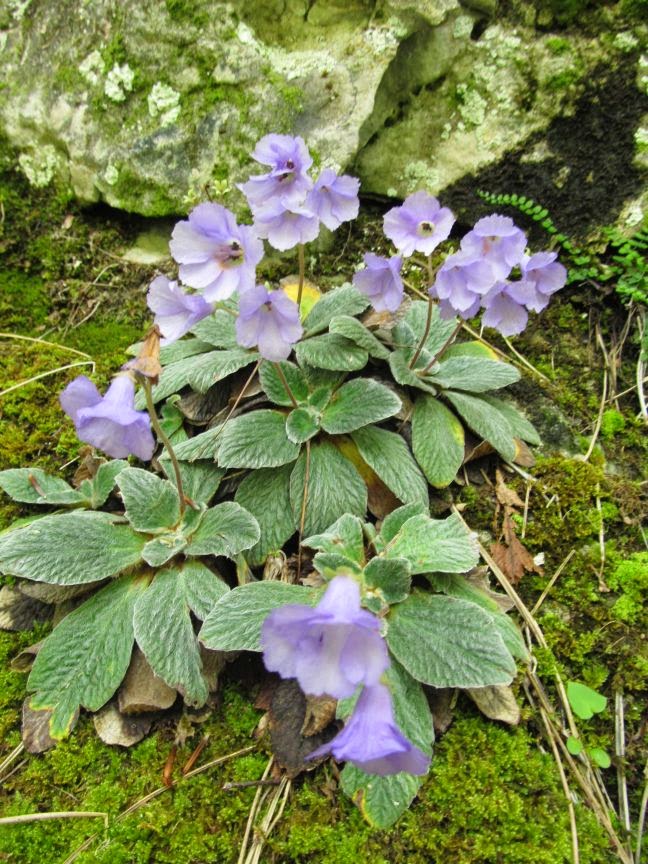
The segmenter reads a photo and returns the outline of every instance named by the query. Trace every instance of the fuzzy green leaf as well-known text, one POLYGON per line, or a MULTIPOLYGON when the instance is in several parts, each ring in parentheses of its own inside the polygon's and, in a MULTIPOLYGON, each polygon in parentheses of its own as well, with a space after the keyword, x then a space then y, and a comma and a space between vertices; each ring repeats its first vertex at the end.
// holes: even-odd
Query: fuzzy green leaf
POLYGON ((256 544, 246 552, 246 558, 251 567, 262 564, 270 553, 281 549, 295 531, 289 492, 290 478, 293 468, 292 464, 273 469, 259 469, 248 474, 241 482, 235 494, 236 502, 247 509, 257 520, 260 528, 260 538, 256 544))
POLYGON ((200 635, 200 641, 211 649, 227 651, 237 651, 242 650, 261 651, 259 640, 262 624, 269 613, 274 609, 289 604, 303 604, 314 606, 320 600, 321 592, 295 585, 273 581, 263 581, 246 584, 234 589, 218 601, 205 620, 200 635))
MULTIPOLYGON (((445 320, 440 317, 438 308, 435 304, 432 309, 430 328, 425 344, 425 349, 430 355, 430 359, 435 356, 445 344, 456 328, 458 322, 456 318, 445 320)), ((417 344, 421 341, 425 327, 428 314, 428 302, 418 300, 413 302, 405 314, 404 321, 413 329, 417 344)))
POLYGON ((313 307, 304 321, 305 336, 309 336, 326 331, 334 317, 343 315, 354 316, 364 311, 369 306, 369 299, 353 286, 348 283, 323 295, 313 307))
POLYGON ((138 531, 153 533, 167 530, 177 524, 180 518, 180 499, 176 488, 169 480, 164 480, 151 472, 137 468, 126 468, 117 476, 117 484, 120 490, 126 510, 125 514, 134 529, 138 531))
MULTIPOLYGON (((259 359, 259 355, 255 352, 247 351, 241 348, 234 348, 230 350, 213 351, 186 358, 170 364, 164 368, 157 385, 153 389, 153 397, 156 402, 188 386, 201 393, 206 393, 211 386, 219 381, 259 359)), ((142 404, 139 398, 138 405, 142 404)))
POLYGON ((345 315, 340 315, 332 319, 329 329, 331 333, 336 333, 349 339, 362 348, 367 351, 370 356, 379 359, 384 360, 388 358, 390 352, 380 340, 356 318, 345 315))
POLYGON ((394 380, 398 383, 404 386, 410 386, 431 394, 435 395, 437 391, 431 384, 427 383, 427 379, 419 376, 414 371, 409 368, 409 362, 413 353, 413 349, 400 349, 392 352, 389 356, 389 364, 394 380))
POLYGON ((322 369, 336 371, 355 371, 364 368, 368 361, 368 353, 349 339, 333 333, 326 333, 297 343, 295 350, 296 356, 300 366, 304 364, 322 369))
POLYGON ((234 502, 226 502, 206 511, 196 531, 192 535, 186 548, 186 554, 195 556, 208 555, 224 556, 234 558, 238 553, 255 545, 260 537, 259 525, 254 517, 244 508, 234 502))
POLYGON ((192 462, 203 459, 217 459, 220 447, 223 429, 225 428, 223 424, 219 424, 173 447, 178 459, 183 461, 192 462))
POLYGON ((355 516, 346 513, 322 533, 305 538, 301 543, 305 546, 329 553, 338 553, 362 566, 365 560, 362 520, 355 516))
POLYGON ((112 696, 123 679, 130 661, 133 643, 133 613, 134 605, 145 585, 144 581, 129 577, 109 584, 64 618, 47 638, 37 656, 28 681, 28 689, 35 692, 30 705, 36 710, 51 709, 50 733, 53 738, 63 738, 70 730, 79 707, 94 711, 102 707, 112 696))
POLYGON ((401 401, 395 393, 387 387, 371 379, 357 378, 342 385, 332 396, 322 415, 321 427, 330 434, 344 434, 391 417, 399 411, 402 406, 401 401))
POLYGON ((115 487, 117 477, 122 470, 129 467, 127 460, 119 460, 115 459, 101 464, 98 469, 94 477, 90 480, 83 481, 80 486, 80 490, 85 494, 87 489, 89 493, 91 501, 91 507, 94 509, 101 507, 106 501, 115 487))
POLYGON ((508 422, 515 436, 535 446, 539 445, 541 442, 540 436, 534 426, 511 404, 501 399, 485 394, 481 398, 502 415, 508 422))
POLYGON ((477 565, 479 556, 476 540, 465 527, 460 519, 455 513, 443 520, 434 520, 425 515, 413 516, 405 522, 392 540, 388 543, 384 555, 389 558, 405 558, 410 562, 413 574, 433 572, 452 573, 466 572, 477 565))
POLYGON ((304 402, 308 396, 308 387, 303 371, 293 363, 288 361, 282 361, 277 364, 265 360, 260 363, 259 374, 260 381, 267 398, 275 404, 286 407, 291 407, 293 403, 286 390, 285 386, 278 373, 276 366, 279 365, 294 397, 298 403, 304 402))
POLYGON ((379 591, 387 604, 402 602, 408 596, 411 586, 411 568, 407 559, 401 558, 388 559, 380 557, 374 557, 365 568, 364 573, 365 581, 368 586, 379 591))
POLYGON ((391 651, 408 672, 419 681, 437 687, 481 687, 493 684, 509 684, 516 673, 515 662, 492 623, 491 617, 476 605, 450 597, 415 592, 403 602, 391 607, 387 640, 391 651))
MULTIPOLYGON (((310 465, 307 490, 304 530, 306 536, 324 531, 345 512, 364 517, 367 505, 367 488, 362 478, 352 463, 344 457, 330 441, 318 441, 310 445, 310 465)), ((290 483, 290 496, 295 527, 299 527, 300 523, 306 476, 306 463, 307 453, 302 451, 292 473, 290 483)))
POLYGON ((463 393, 447 391, 443 394, 467 424, 475 433, 493 446, 506 460, 511 461, 516 457, 516 447, 513 430, 507 418, 491 404, 483 398, 463 393))
MULTIPOLYGON (((208 504, 215 494, 219 487, 222 479, 225 475, 226 469, 217 467, 210 459, 197 459, 193 461, 183 461, 179 463, 180 472, 183 483, 184 496, 199 504, 208 504)), ((170 481, 175 485, 175 475, 171 460, 163 456, 159 460, 160 464, 170 481)))
POLYGON ((468 356, 457 356, 442 360, 434 373, 428 376, 431 383, 441 388, 448 388, 478 393, 501 388, 518 381, 520 377, 519 371, 513 365, 494 360, 468 356))
POLYGON ((274 467, 293 462, 299 454, 299 446, 288 439, 286 432, 286 417, 276 410, 264 409, 248 413, 229 421, 223 429, 218 456, 219 465, 229 468, 251 468, 274 467))
POLYGON ((421 396, 416 401, 412 417, 412 448, 417 461, 423 470, 428 481, 434 488, 443 488, 453 481, 463 461, 464 453, 464 430, 456 416, 437 399, 429 396, 421 396))
POLYGON ((152 567, 159 567, 165 564, 186 547, 187 543, 186 537, 180 532, 159 535, 146 543, 142 552, 142 559, 152 567))
POLYGON ((214 313, 198 322, 192 329, 196 337, 212 346, 219 348, 234 349, 238 347, 235 328, 236 316, 223 309, 217 309, 214 313))
POLYGON ((286 433, 290 441, 296 444, 302 444, 314 437, 319 432, 320 426, 320 414, 316 409, 309 407, 300 407, 292 411, 286 419, 286 433))
POLYGON ((405 505, 396 509, 386 516, 382 524, 380 534, 375 539, 377 552, 381 552, 386 546, 398 533, 406 522, 414 516, 423 514, 429 516, 429 508, 422 502, 417 502, 405 505))
POLYGON ((114 517, 102 512, 78 511, 47 516, 16 529, 0 535, 0 572, 40 582, 64 585, 86 584, 114 576, 140 561, 146 537, 134 533, 130 526, 115 523, 114 517))
POLYGON ((370 425, 353 432, 352 437, 363 459, 402 503, 421 501, 427 506, 428 502, 428 490, 426 480, 411 454, 405 440, 396 433, 370 425))
POLYGON ((53 476, 38 468, 23 468, 0 471, 0 488, 14 500, 22 503, 48 505, 80 505, 86 503, 86 495, 70 486, 63 478, 53 476))

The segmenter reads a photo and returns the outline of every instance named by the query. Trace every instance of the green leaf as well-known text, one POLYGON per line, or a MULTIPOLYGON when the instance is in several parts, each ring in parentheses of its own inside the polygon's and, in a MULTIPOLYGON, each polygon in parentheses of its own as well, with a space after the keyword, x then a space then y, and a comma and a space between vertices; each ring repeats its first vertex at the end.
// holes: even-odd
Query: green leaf
POLYGON ((352 433, 352 437, 363 459, 400 501, 404 503, 421 502, 428 506, 428 492, 426 480, 411 454, 403 437, 393 432, 373 426, 367 426, 352 433))
POLYGON ((86 503, 86 496, 81 492, 73 488, 62 478, 49 475, 41 469, 35 468, 23 468, 0 471, 0 488, 14 500, 23 503, 47 505, 78 505, 86 503))
MULTIPOLYGON (((259 359, 258 353, 236 348, 231 350, 213 351, 184 359, 170 364, 164 368, 157 386, 153 388, 153 397, 155 402, 165 398, 187 386, 201 393, 205 393, 214 384, 259 359)), ((141 405, 141 397, 136 404, 141 405)))
POLYGON ((427 383, 426 378, 421 377, 408 367, 410 359, 413 354, 413 349, 400 349, 392 352, 389 356, 389 364, 394 380, 401 385, 414 387, 430 394, 435 395, 437 391, 431 384, 427 383))
POLYGON ((437 399, 429 396, 421 396, 416 401, 412 417, 412 449, 417 460, 430 484, 436 488, 446 487, 453 481, 463 461, 464 453, 464 431, 462 425, 452 412, 437 399))
POLYGON ((162 405, 160 412, 160 424, 164 432, 171 440, 173 444, 180 441, 186 440, 188 436, 184 428, 184 416, 173 402, 173 396, 162 405))
MULTIPOLYGON (((274 362, 263 360, 260 365, 259 376, 262 388, 270 401, 280 406, 291 407, 293 404, 278 373, 274 362)), ((300 403, 306 400, 308 396, 308 387, 303 371, 293 363, 288 361, 280 361, 279 365, 297 402, 300 403)))
POLYGON ((226 584, 205 567, 197 562, 191 562, 183 568, 171 568, 159 571, 150 585, 138 598, 134 612, 134 626, 135 638, 155 673, 171 687, 179 691, 188 705, 201 706, 207 701, 208 687, 203 675, 199 647, 193 626, 190 613, 196 602, 205 616, 229 590, 226 584))
POLYGON ((592 748, 587 751, 590 757, 600 768, 605 769, 609 768, 611 765, 611 760, 609 754, 604 750, 600 748, 592 748))
POLYGON ((354 371, 364 368, 368 361, 368 353, 349 339, 332 333, 325 334, 306 339, 295 346, 295 353, 300 366, 305 364, 327 370, 354 371))
POLYGON ((183 550, 187 544, 187 539, 181 531, 159 535, 148 541, 143 548, 142 555, 143 560, 152 567, 159 567, 165 564, 172 558, 183 550))
POLYGON ((248 413, 229 421, 224 427, 221 437, 218 459, 220 465, 229 468, 250 468, 277 467, 294 461, 299 453, 299 446, 288 439, 286 432, 286 415, 274 410, 264 409, 248 413))
POLYGON ((169 481, 162 479, 151 472, 137 468, 126 468, 118 475, 117 482, 126 508, 125 514, 134 529, 138 531, 157 533, 177 525, 180 519, 180 501, 176 486, 169 481))
MULTIPOLYGON (((433 305, 430 328, 424 347, 432 357, 443 347, 456 328, 458 322, 456 318, 445 320, 440 317, 438 306, 433 305)), ((425 327, 428 314, 428 302, 420 301, 413 301, 406 313, 404 320, 413 330, 416 338, 416 345, 421 341, 425 327)))
POLYGON ((348 282, 340 287, 326 293, 317 301, 304 321, 305 336, 309 336, 325 331, 334 318, 342 315, 353 316, 363 312, 369 305, 369 299, 348 282))
POLYGON ((427 377, 434 385, 443 388, 450 388, 478 393, 501 388, 519 380, 521 374, 514 366, 497 361, 468 356, 456 356, 441 360, 437 369, 427 377))
POLYGON ((248 474, 241 482, 235 494, 236 502, 247 509, 257 520, 260 528, 260 538, 256 544, 246 552, 246 558, 251 567, 264 563, 268 554, 280 550, 295 532, 295 528, 290 501, 289 488, 293 465, 287 465, 274 469, 259 469, 248 474))
POLYGON ((496 684, 509 684, 516 673, 515 662, 492 623, 491 617, 475 604, 449 597, 416 592, 403 602, 392 607, 388 619, 389 624, 387 639, 390 649, 398 660, 413 677, 422 682, 437 687, 480 687, 496 684))
POLYGON ((244 508, 234 502, 226 502, 206 511, 198 528, 191 537, 186 549, 186 554, 195 556, 208 555, 225 556, 233 559, 238 553, 255 545, 260 537, 259 525, 254 517, 244 508))
POLYGON ((406 558, 411 564, 413 574, 433 572, 452 573, 466 572, 477 565, 479 558, 477 542, 472 534, 466 529, 458 515, 454 514, 443 520, 434 520, 423 514, 413 516, 404 523, 392 540, 388 542, 384 554, 388 558, 406 558))
POLYGON ((390 352, 382 342, 367 328, 356 318, 345 315, 339 315, 332 319, 329 329, 331 333, 336 333, 349 339, 368 352, 369 356, 383 360, 388 359, 390 352))
POLYGON ((590 719, 595 713, 599 713, 606 709, 607 701, 606 697, 589 687, 578 682, 567 681, 567 696, 573 712, 581 719, 590 719))
POLYGON ((447 348, 443 355, 444 361, 446 358, 463 357, 476 357, 493 361, 498 359, 498 355, 496 351, 479 341, 471 341, 455 343, 447 348))
POLYGON ((481 398, 488 403, 491 407, 499 412, 508 422, 515 436, 535 446, 539 445, 541 442, 540 436, 535 428, 513 405, 505 401, 489 395, 484 395, 481 398))
POLYGON ((362 566, 365 561, 364 545, 362 520, 355 516, 345 513, 322 533, 308 537, 302 540, 303 545, 325 552, 338 553, 362 566))
POLYGON ((217 459, 220 447, 223 429, 225 428, 223 424, 219 424, 173 447, 178 459, 181 460, 191 462, 202 459, 217 459))
POLYGON ((573 736, 570 735, 566 741, 566 746, 570 754, 576 756, 580 754, 583 749, 583 745, 581 741, 573 736))
POLYGON ((314 390, 308 397, 308 404, 319 412, 321 413, 325 408, 331 398, 333 391, 329 386, 321 386, 314 390))
POLYGON ((341 385, 346 377, 344 372, 329 370, 315 367, 305 363, 301 363, 300 367, 307 380, 310 390, 314 391, 308 401, 315 407, 323 409, 328 399, 324 399, 323 392, 328 391, 329 398, 335 388, 341 385))
POLYGON ((237 316, 223 309, 218 309, 213 313, 199 322, 192 328, 192 332, 200 339, 214 347, 230 349, 238 347, 235 324, 237 316))
POLYGON ((129 467, 127 460, 119 460, 115 459, 101 464, 98 469, 94 477, 90 480, 81 482, 80 490, 85 492, 85 488, 89 488, 92 508, 95 509, 101 507, 106 501, 112 492, 115 486, 117 477, 122 470, 129 467))
POLYGON ((411 568, 409 562, 405 559, 387 559, 380 557, 374 557, 365 568, 364 573, 365 582, 370 588, 377 589, 387 604, 402 602, 409 594, 411 586, 411 568))
MULTIPOLYGON (((163 366, 203 353, 210 352, 213 346, 209 343, 196 338, 189 338, 180 340, 168 345, 161 347, 160 356, 160 361, 163 366)), ((143 343, 138 343, 130 353, 137 355, 141 349, 143 343)))
POLYGON ((248 650, 261 651, 259 640, 262 625, 267 616, 273 609, 289 604, 305 604, 311 606, 316 605, 320 598, 321 592, 295 585, 274 581, 263 581, 246 584, 235 588, 218 601, 205 620, 200 635, 200 641, 211 649, 230 651, 248 650))
MULTIPOLYGON (((389 828, 406 811, 421 785, 423 778, 403 773, 383 777, 367 774, 349 762, 343 770, 341 776, 342 790, 357 804, 365 819, 372 825, 381 829, 389 828)), ((392 693, 396 721, 403 734, 415 745, 430 755, 433 736, 432 718, 426 697, 420 684, 412 678, 400 664, 393 662, 387 673, 387 683, 392 693)))
MULTIPOLYGON (((182 478, 184 495, 193 501, 200 504, 208 504, 215 494, 219 487, 222 479, 226 473, 226 469, 217 467, 211 460, 203 459, 189 462, 183 461, 179 463, 180 473, 182 478)), ((175 473, 170 459, 162 457, 158 460, 170 481, 175 485, 175 473)))
POLYGON ((342 385, 332 396, 322 415, 321 427, 330 434, 344 434, 391 417, 399 411, 402 406, 401 401, 395 393, 387 387, 371 379, 357 378, 342 385))
POLYGON ((134 533, 129 525, 115 524, 115 518, 106 513, 87 511, 79 511, 47 516, 10 532, 0 535, 0 572, 40 582, 64 585, 86 584, 114 576, 140 561, 145 537, 134 533))
POLYGON ((50 721, 50 735, 58 740, 68 734, 80 706, 95 712, 110 699, 123 679, 130 661, 133 643, 133 611, 135 603, 145 585, 144 581, 129 577, 112 582, 64 618, 47 638, 37 656, 28 681, 28 689, 36 692, 31 701, 31 707, 36 710, 49 709, 53 712, 50 721))
MULTIPOLYGON (((344 457, 330 441, 317 441, 310 445, 310 459, 304 528, 306 536, 322 532, 342 515, 348 513, 364 517, 367 505, 367 490, 364 481, 352 463, 344 457)), ((290 483, 290 496, 295 528, 299 528, 305 487, 307 453, 303 450, 292 472, 290 483)))
POLYGON ((475 433, 493 446, 506 460, 511 461, 515 458, 516 450, 513 431, 506 417, 483 398, 463 393, 446 391, 444 395, 468 425, 475 433))
POLYGON ((318 552, 314 557, 312 562, 315 569, 327 579, 331 579, 337 575, 341 575, 360 576, 362 572, 361 566, 345 555, 335 552, 318 552))
POLYGON ((292 411, 286 419, 286 433, 290 441, 296 444, 301 444, 318 434, 320 427, 320 412, 313 408, 309 407, 300 407, 292 411))
POLYGON ((378 544, 376 547, 379 552, 383 550, 388 543, 396 536, 406 522, 414 516, 423 514, 427 516, 429 512, 428 506, 421 502, 414 503, 405 505, 394 510, 383 521, 380 533, 376 540, 378 544))

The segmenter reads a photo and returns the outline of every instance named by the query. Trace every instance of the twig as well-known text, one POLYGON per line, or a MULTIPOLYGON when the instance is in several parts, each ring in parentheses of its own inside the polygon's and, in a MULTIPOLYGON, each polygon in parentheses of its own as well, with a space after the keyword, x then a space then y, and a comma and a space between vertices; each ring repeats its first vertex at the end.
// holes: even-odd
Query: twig
POLYGON ((531 484, 527 481, 525 489, 525 495, 523 515, 523 521, 521 535, 521 539, 525 538, 528 517, 529 501, 531 489, 531 484))
POLYGON ((92 374, 94 374, 95 368, 95 362, 91 360, 87 360, 65 365, 49 371, 41 373, 11 386, 0 392, 0 397, 1 397, 15 390, 41 379, 75 367, 90 365, 92 368, 92 374))
POLYGON ((108 826, 108 814, 104 812, 84 811, 63 811, 59 812, 49 812, 26 814, 0 818, 0 826, 5 825, 22 824, 34 822, 61 819, 88 818, 103 818, 106 829, 108 826))
POLYGON ((600 484, 597 483, 596 492, 596 506, 599 517, 599 538, 600 564, 597 573, 599 592, 606 593, 610 591, 603 578, 606 561, 605 528, 601 504, 600 493, 600 484))
POLYGON ((550 744, 559 773, 562 787, 567 803, 570 825, 572 844, 572 864, 580 864, 578 833, 574 806, 572 797, 567 780, 564 768, 555 738, 555 732, 544 709, 540 707, 539 712, 544 724, 550 744))
POLYGON ((0 781, 4 780, 3 773, 22 753, 25 750, 23 742, 17 745, 0 764, 0 781))
POLYGON ((575 553, 576 549, 571 549, 568 554, 559 566, 544 589, 540 596, 531 610, 530 615, 536 615, 551 589, 562 572, 575 553))
POLYGON ((599 407, 596 423, 588 449, 584 457, 584 461, 588 461, 592 454, 601 428, 602 420, 607 396, 608 382, 608 370, 604 369, 602 395, 599 407))
MULTIPOLYGON (((617 782, 619 806, 619 819, 628 837, 631 835, 631 825, 627 781, 625 770, 625 729, 623 692, 615 691, 615 747, 617 782)), ((632 853, 631 844, 629 852, 632 853)))
POLYGON ((636 377, 638 396, 640 407, 640 415, 648 423, 648 407, 643 387, 643 383, 645 379, 644 372, 645 373, 643 355, 644 333, 645 320, 643 313, 638 316, 638 323, 640 347, 636 370, 636 377))
POLYGON ((550 381, 550 379, 534 366, 518 351, 507 337, 503 337, 506 345, 523 365, 535 374, 546 381, 550 381))
POLYGON ((642 796, 637 829, 637 836, 635 848, 635 864, 641 864, 641 852, 642 840, 645 826, 646 814, 648 807, 648 761, 643 773, 646 779, 642 796))
POLYGON ((203 736, 203 737, 183 767, 181 773, 186 777, 193 767, 210 740, 210 736, 208 734, 203 736))

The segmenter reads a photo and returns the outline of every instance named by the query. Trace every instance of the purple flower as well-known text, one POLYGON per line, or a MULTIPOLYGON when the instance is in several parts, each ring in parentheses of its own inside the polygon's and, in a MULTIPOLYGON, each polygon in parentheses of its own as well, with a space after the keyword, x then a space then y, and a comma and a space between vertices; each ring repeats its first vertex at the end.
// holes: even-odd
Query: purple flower
POLYGON ((313 211, 305 206, 296 205, 288 207, 278 198, 254 212, 255 218, 254 227, 259 237, 266 238, 273 247, 279 250, 284 251, 315 239, 319 232, 319 220, 313 211))
POLYGON ((407 197, 402 206, 392 208, 384 215, 384 233, 406 257, 417 251, 429 255, 442 242, 448 238, 455 220, 454 216, 448 208, 441 208, 437 199, 422 190, 407 197))
POLYGON ((269 292, 261 284, 241 295, 239 303, 239 315, 236 321, 236 334, 238 343, 247 349, 258 345, 258 350, 263 358, 273 361, 284 360, 289 356, 293 345, 301 337, 303 330, 299 317, 299 310, 296 303, 280 290, 269 292))
POLYGON ((430 296, 441 300, 440 311, 443 317, 451 317, 458 315, 465 319, 472 317, 480 307, 482 296, 495 284, 495 275, 489 262, 477 254, 461 252, 449 256, 438 271, 434 284, 428 289, 430 296))
POLYGON ((115 458, 121 458, 132 454, 145 461, 152 459, 155 443, 150 427, 150 420, 146 412, 136 411, 134 407, 135 386, 129 374, 119 374, 114 379, 103 398, 94 384, 85 376, 76 377, 60 394, 60 403, 65 412, 74 422, 79 439, 94 446, 115 458))
POLYGON ((183 291, 175 281, 171 281, 161 274, 152 281, 147 296, 147 305, 155 314, 155 322, 158 326, 163 337, 163 343, 167 344, 177 340, 186 333, 199 321, 211 314, 213 308, 200 294, 189 294, 183 291))
POLYGON ((375 685, 389 665, 387 648, 380 634, 380 624, 377 618, 360 607, 360 589, 358 583, 347 577, 339 576, 331 580, 323 597, 315 608, 304 605, 288 605, 275 610, 268 615, 262 627, 261 640, 266 668, 286 678, 296 678, 303 692, 314 695, 326 694, 338 699, 352 696, 359 684, 375 685))
POLYGON ((524 305, 528 297, 535 294, 534 283, 526 282, 509 283, 505 281, 497 283, 494 287, 483 299, 483 304, 485 309, 482 319, 482 324, 497 330, 504 336, 516 335, 523 331, 528 321, 528 312, 524 305))
POLYGON ((567 277, 566 267, 556 261, 557 252, 539 252, 529 256, 524 256, 520 265, 522 280, 531 283, 535 286, 535 297, 526 302, 527 309, 537 312, 542 311, 548 304, 550 296, 565 285, 567 277))
POLYGON ((324 169, 320 174, 306 201, 306 207, 312 211, 327 228, 333 231, 337 229, 342 222, 349 221, 357 217, 359 210, 358 192, 360 184, 359 180, 348 175, 339 176, 331 169, 324 169))
POLYGON ((515 225, 512 219, 498 214, 493 214, 479 220, 471 231, 462 238, 461 245, 461 250, 482 257, 488 261, 493 268, 496 279, 505 279, 513 267, 521 263, 527 243, 526 237, 523 231, 515 225))
POLYGON ((312 187, 312 180, 306 173, 313 161, 303 138, 286 135, 270 134, 263 137, 257 144, 252 156, 258 162, 272 168, 268 174, 253 176, 245 183, 237 185, 239 189, 244 193, 252 210, 264 205, 273 198, 288 207, 298 206, 312 187))
POLYGON ((395 722, 390 691, 384 684, 364 687, 351 716, 342 731, 329 742, 311 753, 307 758, 312 759, 331 753, 339 761, 350 761, 366 773, 384 776, 401 772, 417 775, 426 775, 431 759, 403 736, 395 722))
POLYGON ((400 307, 404 294, 404 288, 400 274, 402 259, 399 255, 388 258, 381 257, 372 253, 368 253, 363 256, 366 268, 355 273, 352 280, 354 286, 362 293, 368 296, 375 311, 387 311, 394 312, 400 307))
POLYGON ((170 245, 172 255, 180 265, 179 272, 181 280, 190 287, 200 290, 207 302, 228 299, 236 290, 242 292, 255 285, 255 268, 263 256, 263 245, 251 227, 238 225, 233 214, 223 206, 212 203, 199 204, 189 215, 188 221, 181 221, 174 228, 170 245))

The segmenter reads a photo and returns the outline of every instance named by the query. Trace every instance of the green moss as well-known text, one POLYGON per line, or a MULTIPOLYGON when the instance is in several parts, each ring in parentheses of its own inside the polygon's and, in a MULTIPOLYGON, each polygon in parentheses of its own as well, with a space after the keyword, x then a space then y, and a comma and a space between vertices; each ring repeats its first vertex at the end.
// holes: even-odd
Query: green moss
POLYGON ((551 37, 546 40, 546 46, 553 54, 558 55, 571 52, 572 47, 571 42, 567 39, 559 37, 551 37))
POLYGON ((648 591, 648 553, 644 552, 631 554, 626 560, 621 561, 608 578, 608 585, 612 590, 621 593, 611 610, 613 615, 625 622, 630 623, 636 622, 645 611, 644 601, 648 591))

